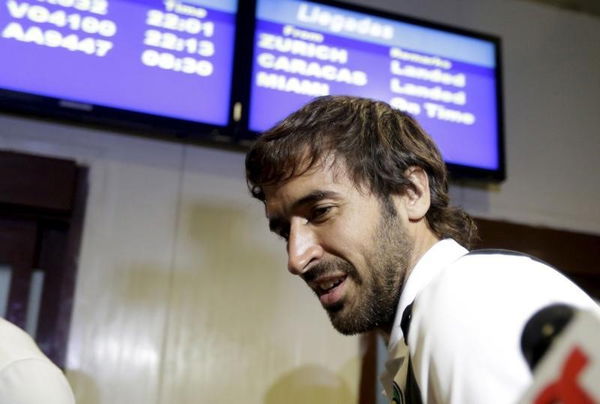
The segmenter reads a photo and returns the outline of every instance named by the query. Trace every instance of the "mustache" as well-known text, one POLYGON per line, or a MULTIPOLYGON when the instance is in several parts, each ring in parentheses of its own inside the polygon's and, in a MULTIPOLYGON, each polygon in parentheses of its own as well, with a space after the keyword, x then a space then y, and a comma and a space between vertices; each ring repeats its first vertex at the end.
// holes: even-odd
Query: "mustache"
POLYGON ((314 266, 307 272, 303 273, 301 276, 306 283, 311 282, 318 278, 332 274, 338 274, 341 272, 359 281, 360 279, 357 269, 350 263, 341 259, 337 259, 335 260, 325 261, 321 262, 314 266))

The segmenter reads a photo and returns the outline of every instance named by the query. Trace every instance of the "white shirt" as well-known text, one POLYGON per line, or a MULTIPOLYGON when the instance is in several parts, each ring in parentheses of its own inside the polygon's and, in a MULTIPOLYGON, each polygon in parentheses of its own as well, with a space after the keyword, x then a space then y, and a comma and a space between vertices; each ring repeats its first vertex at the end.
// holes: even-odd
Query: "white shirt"
POLYGON ((0 404, 75 404, 75 400, 71 389, 65 377, 59 368, 52 363, 39 349, 31 337, 22 330, 4 319, 0 318, 0 404))
POLYGON ((537 310, 554 303, 564 303, 583 308, 599 309, 593 300, 568 279, 550 267, 532 258, 520 255, 493 253, 467 255, 467 250, 452 240, 446 239, 437 243, 420 259, 407 280, 398 304, 398 309, 388 348, 389 358, 382 379, 388 397, 392 397, 391 378, 402 388, 405 377, 398 364, 407 364, 406 356, 410 354, 412 365, 423 403, 487 404, 516 402, 532 381, 531 373, 520 349, 521 333, 526 322, 537 310), (405 308, 414 301, 407 349, 402 347, 405 342, 400 324, 405 308))

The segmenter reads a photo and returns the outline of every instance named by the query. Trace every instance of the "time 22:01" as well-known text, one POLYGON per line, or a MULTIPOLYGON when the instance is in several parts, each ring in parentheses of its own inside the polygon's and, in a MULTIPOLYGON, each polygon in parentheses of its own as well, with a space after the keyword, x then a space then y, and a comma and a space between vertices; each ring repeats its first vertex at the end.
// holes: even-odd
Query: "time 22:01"
POLYGON ((164 12, 159 10, 149 10, 147 14, 146 24, 150 26, 189 33, 190 34, 201 34, 207 37, 212 37, 214 33, 214 22, 210 21, 202 21, 199 19, 191 17, 183 17, 173 13, 164 12))

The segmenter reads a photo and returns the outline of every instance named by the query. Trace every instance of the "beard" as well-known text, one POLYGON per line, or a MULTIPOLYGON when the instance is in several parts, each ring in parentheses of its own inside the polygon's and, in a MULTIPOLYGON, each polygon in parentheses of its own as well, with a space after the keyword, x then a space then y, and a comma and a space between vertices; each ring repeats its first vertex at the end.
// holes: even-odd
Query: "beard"
POLYGON ((305 275, 305 281, 336 271, 341 271, 347 275, 346 281, 353 282, 354 290, 334 305, 325 307, 334 328, 344 335, 352 335, 369 331, 379 328, 390 327, 393 323, 406 274, 408 270, 408 261, 413 247, 413 243, 404 227, 398 218, 393 207, 384 206, 376 232, 368 259, 370 267, 365 269, 365 273, 361 274, 353 264, 339 257, 335 257, 315 267, 305 275))

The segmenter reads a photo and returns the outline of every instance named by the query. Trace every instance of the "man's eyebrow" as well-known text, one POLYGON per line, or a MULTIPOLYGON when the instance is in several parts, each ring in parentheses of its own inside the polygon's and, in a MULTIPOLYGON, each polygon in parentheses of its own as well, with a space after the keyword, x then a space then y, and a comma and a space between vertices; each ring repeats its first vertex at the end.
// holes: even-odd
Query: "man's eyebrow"
POLYGON ((330 198, 334 199, 340 196, 337 192, 325 190, 315 190, 306 195, 299 199, 294 202, 291 207, 292 211, 293 211, 304 206, 313 204, 322 200, 330 198))
MULTIPOLYGON (((315 190, 302 197, 294 202, 291 206, 291 211, 294 211, 302 207, 316 203, 324 199, 332 198, 334 199, 339 197, 338 193, 334 191, 322 190, 315 190)), ((269 221, 269 227, 272 232, 278 232, 284 225, 285 220, 278 216, 268 217, 269 221)))

